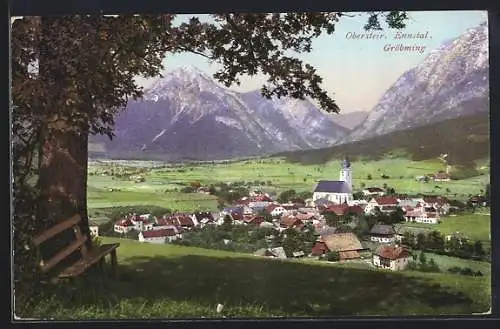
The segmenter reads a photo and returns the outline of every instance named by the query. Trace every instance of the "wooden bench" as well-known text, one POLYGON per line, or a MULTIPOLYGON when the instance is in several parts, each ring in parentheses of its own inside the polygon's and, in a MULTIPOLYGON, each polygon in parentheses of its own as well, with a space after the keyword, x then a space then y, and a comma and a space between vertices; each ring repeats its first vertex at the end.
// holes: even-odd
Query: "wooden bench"
POLYGON ((88 236, 82 234, 79 224, 81 220, 81 216, 77 214, 68 219, 37 235, 33 240, 35 245, 40 248, 41 244, 55 237, 69 229, 73 230, 75 238, 63 249, 59 251, 51 258, 42 260, 40 264, 42 273, 47 273, 55 267, 62 261, 67 258, 76 251, 79 250, 81 257, 76 262, 60 271, 53 280, 76 277, 82 274, 89 268, 96 264, 102 268, 105 260, 105 256, 109 254, 111 257, 111 266, 112 274, 115 275, 116 273, 117 258, 116 251, 120 244, 119 243, 107 244, 88 248, 86 244, 88 236))

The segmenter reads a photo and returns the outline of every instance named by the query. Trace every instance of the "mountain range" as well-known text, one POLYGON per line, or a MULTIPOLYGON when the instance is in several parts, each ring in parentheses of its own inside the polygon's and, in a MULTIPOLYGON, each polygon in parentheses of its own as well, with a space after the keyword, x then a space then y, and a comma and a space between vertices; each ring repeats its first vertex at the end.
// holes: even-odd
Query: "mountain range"
POLYGON ((432 124, 448 119, 489 111, 488 36, 486 24, 482 24, 453 40, 448 41, 425 57, 422 62, 402 75, 385 93, 370 112, 361 111, 331 115, 321 111, 311 101, 286 98, 265 99, 258 91, 236 92, 222 86, 210 76, 195 67, 188 66, 174 69, 147 88, 141 100, 129 102, 126 109, 115 118, 115 137, 112 141, 101 136, 91 136, 92 150, 100 149, 100 154, 115 158, 148 158, 168 161, 191 160, 212 160, 270 154, 288 151, 326 148, 416 127, 432 124))
POLYGON ((489 111, 489 81, 488 30, 487 24, 483 23, 475 28, 471 28, 459 37, 446 42, 426 56, 417 66, 404 73, 384 94, 362 123, 342 139, 341 143, 366 139, 371 137, 425 125, 461 116, 465 116, 489 111))
POLYGON ((149 156, 166 160, 211 160, 267 154, 288 150, 295 150, 326 147, 331 145, 347 134, 349 130, 335 123, 323 112, 307 100, 285 99, 266 99, 257 91, 240 93, 227 89, 216 82, 207 74, 192 66, 184 66, 171 71, 148 88, 140 101, 130 102, 125 110, 115 118, 115 137, 112 141, 97 137, 92 141, 98 141, 105 144, 106 153, 113 157, 133 157, 138 154, 142 157, 149 156))

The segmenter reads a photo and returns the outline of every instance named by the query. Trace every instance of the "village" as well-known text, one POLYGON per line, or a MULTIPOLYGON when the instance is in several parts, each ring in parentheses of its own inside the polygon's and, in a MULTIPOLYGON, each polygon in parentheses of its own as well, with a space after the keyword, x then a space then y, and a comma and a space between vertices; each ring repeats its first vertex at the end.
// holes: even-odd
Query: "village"
MULTIPOLYGON (((197 245, 188 241, 190 235, 210 230, 218 230, 226 233, 217 235, 214 242, 224 247, 233 244, 228 232, 241 229, 250 236, 257 232, 264 232, 261 243, 254 243, 261 248, 252 251, 257 256, 279 259, 295 258, 322 259, 333 262, 361 262, 376 268, 389 269, 394 271, 403 270, 417 260, 412 250, 419 244, 418 237, 398 228, 398 223, 414 223, 425 224, 432 227, 463 210, 442 196, 418 196, 398 195, 392 188, 366 187, 353 194, 352 180, 353 174, 350 162, 346 159, 341 162, 339 181, 319 181, 312 194, 312 198, 302 199, 292 192, 280 198, 283 203, 267 193, 258 190, 252 191, 218 212, 198 211, 191 213, 177 213, 154 216, 150 214, 130 214, 114 223, 113 230, 115 234, 136 238, 139 242, 161 244, 167 243, 197 245)), ((443 244, 457 241, 460 246, 467 238, 463 231, 441 237, 444 251, 450 251, 443 244)), ((474 196, 467 202, 473 206, 485 206, 487 201, 481 196, 474 196)), ((98 226, 92 226, 91 230, 94 236, 99 236, 98 226)), ((196 193, 208 193, 208 188, 199 187, 196 193)), ((438 173, 436 180, 446 179, 446 173, 438 173)))

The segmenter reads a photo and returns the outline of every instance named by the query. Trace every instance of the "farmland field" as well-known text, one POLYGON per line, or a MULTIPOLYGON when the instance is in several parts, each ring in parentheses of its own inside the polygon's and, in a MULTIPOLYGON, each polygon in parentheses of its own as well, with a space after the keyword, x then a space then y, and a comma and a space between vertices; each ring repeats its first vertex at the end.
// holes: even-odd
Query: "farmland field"
MULTIPOLYGON (((168 166, 146 169, 144 182, 137 183, 129 181, 114 180, 110 177, 97 174, 88 177, 88 199, 89 208, 99 208, 122 205, 149 204, 173 208, 183 211, 198 207, 216 211, 216 202, 213 197, 202 194, 187 194, 178 192, 183 185, 196 181, 206 185, 222 182, 244 181, 249 182, 258 181, 258 187, 269 192, 279 192, 288 189, 294 189, 298 191, 312 191, 318 179, 338 179, 339 171, 339 161, 331 161, 323 165, 304 165, 287 162, 280 158, 265 158, 226 163, 222 162, 191 164, 180 167, 168 166)), ((464 200, 470 194, 480 193, 489 179, 489 172, 485 170, 479 171, 481 175, 463 180, 443 182, 421 183, 414 180, 417 176, 443 170, 443 165, 438 161, 412 161, 400 158, 375 161, 358 161, 352 163, 354 188, 359 190, 362 185, 382 187, 385 183, 400 193, 434 193, 464 200), (388 175, 388 179, 382 179, 381 174, 388 175)), ((117 163, 91 163, 90 171, 99 172, 102 168, 119 167, 117 163)), ((122 166, 127 163, 122 161, 118 164, 122 166)))
POLYGON ((435 230, 445 234, 451 234, 457 232, 463 233, 472 240, 487 241, 491 241, 490 224, 491 215, 479 214, 465 214, 461 215, 444 217, 441 223, 432 225, 420 223, 407 223, 397 224, 398 227, 405 228, 416 228, 417 234, 419 229, 428 230, 435 230))
POLYGON ((70 286, 46 293, 40 302, 29 312, 31 316, 49 316, 55 319, 158 318, 217 317, 326 316, 359 315, 423 315, 468 314, 488 311, 491 297, 489 277, 468 277, 445 273, 423 273, 407 271, 398 273, 338 266, 318 265, 322 263, 271 260, 244 254, 180 246, 143 244, 131 240, 103 237, 102 242, 121 242, 118 252, 119 262, 119 279, 88 276, 69 285, 84 285, 84 288, 70 300, 64 295, 71 292, 70 286), (224 310, 219 314, 215 311, 218 303, 224 304, 224 310))

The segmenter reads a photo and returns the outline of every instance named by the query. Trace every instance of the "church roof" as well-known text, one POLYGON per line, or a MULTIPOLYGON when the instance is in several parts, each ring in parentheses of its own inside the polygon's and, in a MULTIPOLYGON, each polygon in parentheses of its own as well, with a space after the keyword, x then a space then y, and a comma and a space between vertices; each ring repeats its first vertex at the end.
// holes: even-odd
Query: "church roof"
POLYGON ((351 194, 352 192, 349 186, 346 182, 342 181, 325 181, 321 180, 323 181, 319 181, 314 192, 333 193, 344 193, 351 194))

